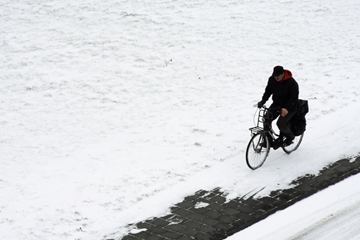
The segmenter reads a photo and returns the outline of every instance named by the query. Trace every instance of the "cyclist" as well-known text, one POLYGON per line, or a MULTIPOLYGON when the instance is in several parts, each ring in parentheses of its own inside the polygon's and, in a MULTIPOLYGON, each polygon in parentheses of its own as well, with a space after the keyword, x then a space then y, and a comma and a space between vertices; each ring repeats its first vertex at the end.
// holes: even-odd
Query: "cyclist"
POLYGON ((272 75, 269 77, 267 85, 261 101, 257 104, 260 109, 272 95, 273 102, 270 107, 270 110, 267 112, 266 117, 264 124, 264 129, 268 130, 274 120, 280 115, 280 116, 277 122, 277 125, 280 131, 280 136, 272 145, 273 148, 276 149, 282 145, 286 146, 290 145, 295 137, 295 135, 287 124, 290 119, 296 114, 298 106, 298 102, 299 90, 298 84, 292 76, 292 73, 281 66, 275 66, 272 75), (284 141, 283 140, 284 137, 286 137, 284 141))

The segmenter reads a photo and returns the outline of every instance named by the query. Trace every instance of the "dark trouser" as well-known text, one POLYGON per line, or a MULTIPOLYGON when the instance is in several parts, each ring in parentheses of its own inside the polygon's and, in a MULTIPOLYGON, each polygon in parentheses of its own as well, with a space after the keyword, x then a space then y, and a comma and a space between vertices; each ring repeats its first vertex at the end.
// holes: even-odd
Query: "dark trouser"
MULTIPOLYGON (((295 136, 287 124, 292 117, 296 114, 296 111, 289 111, 287 115, 283 116, 285 117, 280 116, 277 122, 277 125, 280 131, 280 137, 283 136, 287 136, 285 137, 293 139, 295 136)), ((267 130, 268 130, 272 123, 280 114, 279 112, 278 114, 278 109, 270 108, 271 109, 267 112, 266 113, 266 119, 264 123, 264 129, 267 130)))

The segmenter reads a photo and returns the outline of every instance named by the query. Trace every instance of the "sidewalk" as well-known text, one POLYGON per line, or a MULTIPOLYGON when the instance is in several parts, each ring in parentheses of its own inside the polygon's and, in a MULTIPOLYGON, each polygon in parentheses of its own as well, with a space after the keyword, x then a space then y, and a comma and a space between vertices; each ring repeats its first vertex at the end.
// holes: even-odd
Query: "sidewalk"
POLYGON ((218 240, 223 239, 235 233, 244 229, 278 211, 284 209, 293 204, 317 192, 350 176, 360 172, 360 156, 354 160, 342 159, 322 169, 318 175, 306 175, 293 181, 291 189, 272 191, 269 196, 258 198, 252 197, 258 192, 253 192, 246 194, 242 198, 238 198, 227 201, 224 193, 217 189, 210 191, 199 190, 193 195, 187 197, 181 202, 171 207, 171 214, 165 216, 153 218, 131 225, 139 229, 138 233, 130 233, 122 238, 122 240, 211 240, 218 240))

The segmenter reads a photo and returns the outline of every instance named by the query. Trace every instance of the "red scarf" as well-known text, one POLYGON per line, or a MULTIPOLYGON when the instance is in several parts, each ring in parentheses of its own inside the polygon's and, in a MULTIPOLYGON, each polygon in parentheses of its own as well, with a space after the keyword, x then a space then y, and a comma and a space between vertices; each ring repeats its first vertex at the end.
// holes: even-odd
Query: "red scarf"
POLYGON ((278 82, 282 82, 292 77, 292 73, 288 70, 284 70, 284 75, 282 80, 278 82))

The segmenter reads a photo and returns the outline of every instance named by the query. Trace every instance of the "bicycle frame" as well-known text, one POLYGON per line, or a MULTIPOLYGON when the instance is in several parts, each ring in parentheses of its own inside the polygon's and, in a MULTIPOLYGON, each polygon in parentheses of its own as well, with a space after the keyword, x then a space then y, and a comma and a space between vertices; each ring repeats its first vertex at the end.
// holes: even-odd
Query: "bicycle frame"
MULTIPOLYGON (((271 140, 275 142, 276 137, 283 137, 281 133, 277 134, 273 129, 270 123, 269 129, 264 129, 265 123, 268 117, 272 118, 270 114, 269 108, 262 107, 257 111, 255 112, 254 119, 255 126, 249 129, 251 132, 251 138, 248 144, 246 151, 246 162, 249 167, 254 170, 262 166, 266 159, 270 151, 271 145, 271 140), (256 114, 257 118, 255 119, 256 114)), ((302 141, 304 133, 296 137, 291 144, 286 146, 281 144, 281 148, 287 153, 289 154, 297 149, 302 141)), ((276 149, 279 147, 273 148, 276 149)))

